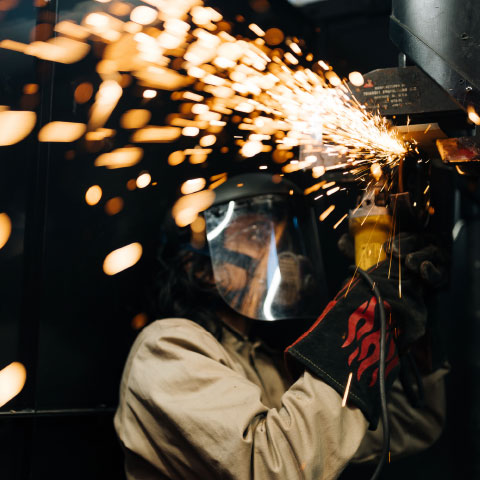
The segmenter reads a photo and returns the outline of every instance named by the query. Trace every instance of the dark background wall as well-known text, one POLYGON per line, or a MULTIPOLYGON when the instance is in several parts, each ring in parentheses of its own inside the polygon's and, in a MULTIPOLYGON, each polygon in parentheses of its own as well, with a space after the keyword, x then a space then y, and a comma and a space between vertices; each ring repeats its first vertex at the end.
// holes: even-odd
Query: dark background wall
MULTIPOLYGON (((245 166, 233 162, 227 166, 218 165, 223 159, 214 158, 206 165, 170 167, 165 160, 173 146, 146 148, 143 162, 131 168, 107 171, 92 166, 96 154, 81 144, 39 144, 36 139, 37 128, 27 139, 12 147, 0 147, 0 212, 7 212, 13 223, 12 235, 0 253, 0 368, 19 360, 27 366, 27 382, 21 394, 0 409, 0 470, 2 479, 123 479, 122 457, 112 427, 119 380, 128 349, 137 333, 133 319, 146 312, 145 301, 153 273, 159 225, 182 180, 245 166), (102 271, 102 261, 111 250, 135 241, 143 244, 144 254, 137 266, 109 278, 102 271), (157 184, 130 192, 125 184, 146 169, 157 184), (96 183, 103 188, 103 198, 97 206, 88 206, 83 198, 87 189, 96 183), (103 207, 111 197, 122 197, 125 208, 116 215, 108 215, 103 207)), ((455 194, 457 235, 453 253, 454 265, 452 289, 444 298, 439 318, 449 339, 448 348, 454 369, 449 379, 449 424, 440 442, 428 452, 390 466, 382 478, 473 478, 478 456, 474 450, 479 421, 474 386, 478 377, 477 331, 478 253, 479 228, 478 189, 474 180, 457 179, 449 194, 455 194)), ((396 65, 398 52, 388 38, 389 1, 322 1, 299 10, 281 0, 215 1, 230 20, 240 13, 265 28, 275 26, 304 38, 315 56, 330 62, 341 76, 355 69, 363 72, 396 65)), ((0 49, 0 104, 15 109, 35 109, 40 126, 53 120, 86 122, 88 106, 73 102, 73 91, 83 80, 99 85, 92 55, 72 66, 56 65, 0 49), (28 96, 21 90, 26 83, 39 83, 40 93, 28 96)), ((30 2, 21 0, 0 11, 0 38, 28 42, 37 24, 53 24, 60 18, 83 10, 87 3, 61 0, 30 2)), ((336 236, 329 224, 322 231, 330 288, 333 292, 344 275, 345 262, 335 251, 336 236)), ((349 466, 342 478, 369 478, 372 468, 349 466)), ((170 108, 167 100, 160 96, 149 105, 161 117, 170 108)), ((133 92, 121 100, 120 112, 139 104, 133 92)), ((118 128, 118 114, 113 115, 106 127, 118 128)), ((337 200, 347 208, 355 198, 346 196, 337 200)))

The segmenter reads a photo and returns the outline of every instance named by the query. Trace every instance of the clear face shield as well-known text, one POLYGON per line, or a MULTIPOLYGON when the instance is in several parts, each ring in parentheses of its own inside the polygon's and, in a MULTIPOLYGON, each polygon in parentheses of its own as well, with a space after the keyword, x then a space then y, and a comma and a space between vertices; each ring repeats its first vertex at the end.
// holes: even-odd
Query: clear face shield
POLYGON ((326 295, 323 268, 313 213, 306 205, 303 198, 292 197, 276 194, 266 194, 242 199, 211 207, 205 213, 207 239, 209 247, 216 286, 224 301, 237 312, 252 319, 269 321, 299 318, 315 318, 320 314, 326 295))

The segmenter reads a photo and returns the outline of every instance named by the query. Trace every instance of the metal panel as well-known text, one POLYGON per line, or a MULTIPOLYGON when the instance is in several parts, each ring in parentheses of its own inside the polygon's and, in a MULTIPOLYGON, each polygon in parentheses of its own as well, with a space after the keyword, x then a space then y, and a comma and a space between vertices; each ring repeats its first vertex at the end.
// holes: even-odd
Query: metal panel
POLYGON ((394 0, 390 26, 390 37, 401 50, 465 108, 469 105, 480 107, 480 45, 480 11, 477 0, 394 0))
POLYGON ((386 116, 397 115, 409 115, 444 112, 458 112, 459 106, 443 90, 417 67, 388 68, 375 70, 364 75, 365 81, 364 85, 360 87, 351 87, 356 98, 370 109, 379 110, 381 114, 386 116))

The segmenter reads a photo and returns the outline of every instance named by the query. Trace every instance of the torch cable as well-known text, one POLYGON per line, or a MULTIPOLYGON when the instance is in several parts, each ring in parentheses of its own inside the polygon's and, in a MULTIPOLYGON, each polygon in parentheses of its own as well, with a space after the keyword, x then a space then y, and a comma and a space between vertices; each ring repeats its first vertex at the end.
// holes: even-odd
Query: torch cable
POLYGON ((358 267, 352 266, 351 269, 356 269, 356 271, 372 289, 376 298, 377 303, 375 307, 375 315, 379 314, 380 322, 380 349, 379 372, 379 384, 381 407, 381 416, 383 427, 383 445, 380 460, 370 480, 376 480, 379 478, 381 471, 385 464, 389 454, 390 446, 390 432, 387 406, 385 380, 386 337, 386 315, 382 297, 376 284, 368 273, 358 267))

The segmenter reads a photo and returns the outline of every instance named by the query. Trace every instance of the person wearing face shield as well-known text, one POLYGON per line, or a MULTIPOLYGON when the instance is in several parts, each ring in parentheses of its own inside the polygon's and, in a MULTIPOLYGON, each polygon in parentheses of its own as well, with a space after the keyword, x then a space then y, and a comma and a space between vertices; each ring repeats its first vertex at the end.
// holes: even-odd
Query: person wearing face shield
MULTIPOLYGON (((159 309, 164 317, 143 328, 133 345, 122 377, 119 406, 115 416, 115 427, 125 453, 127 479, 337 479, 349 462, 375 461, 382 449, 382 424, 379 420, 380 403, 378 392, 379 340, 375 301, 370 288, 358 280, 351 282, 324 308, 327 301, 325 277, 314 212, 295 185, 281 177, 264 174, 245 174, 229 180, 216 189, 216 201, 205 213, 207 249, 199 250, 188 244, 177 245, 176 254, 166 253, 170 260, 160 277, 159 309), (281 349, 272 347, 268 336, 278 336, 282 325, 298 325, 300 330, 291 340, 285 338, 281 349)), ((380 286, 389 320, 387 336, 386 377, 390 417, 392 459, 428 448, 440 435, 445 414, 443 377, 447 369, 425 364, 422 369, 423 401, 421 408, 411 406, 398 379, 402 353, 423 337, 426 312, 415 275, 403 272, 404 298, 400 301, 392 295, 389 281, 381 265, 370 273, 380 286)))

